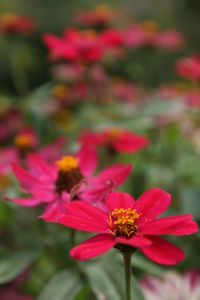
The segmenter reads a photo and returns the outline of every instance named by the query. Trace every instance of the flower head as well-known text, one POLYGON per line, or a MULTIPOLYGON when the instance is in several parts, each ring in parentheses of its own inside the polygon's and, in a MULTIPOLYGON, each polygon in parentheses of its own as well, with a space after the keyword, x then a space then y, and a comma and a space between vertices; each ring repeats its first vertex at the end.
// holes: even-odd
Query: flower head
POLYGON ((10 200, 22 206, 33 207, 41 204, 45 204, 45 210, 41 217, 47 221, 56 221, 62 214, 66 212, 65 204, 75 199, 78 199, 93 203, 98 203, 99 205, 103 205, 107 193, 122 184, 131 172, 131 166, 129 165, 115 164, 105 169, 95 176, 91 176, 97 164, 97 158, 96 153, 93 148, 88 147, 84 147, 75 155, 66 155, 52 165, 47 164, 41 157, 35 154, 31 154, 27 156, 28 171, 23 169, 17 164, 13 164, 13 172, 19 181, 24 192, 28 193, 32 196, 28 198, 11 198, 10 200))
POLYGON ((157 236, 169 234, 174 235, 185 235, 194 233, 198 231, 198 226, 192 219, 192 214, 161 218, 156 217, 164 212, 170 204, 171 199, 169 194, 158 188, 154 188, 147 191, 136 201, 128 194, 119 192, 112 192, 108 194, 106 200, 107 212, 95 207, 90 204, 79 201, 74 201, 66 205, 66 213, 59 218, 59 223, 74 229, 92 232, 98 232, 98 235, 91 238, 71 250, 71 256, 76 259, 85 260, 104 253, 113 247, 120 249, 128 247, 135 251, 137 247, 148 257, 154 261, 161 264, 171 265, 175 264, 184 259, 184 254, 181 249, 163 239, 157 236))
POLYGON ((188 299, 192 300, 196 300, 200 299, 200 272, 196 270, 191 270, 186 272, 186 273, 182 275, 175 272, 166 272, 163 278, 157 278, 149 276, 143 278, 141 282, 142 290, 144 294, 145 300, 171 300, 173 294, 173 300, 188 300, 188 299))
POLYGON ((192 56, 186 58, 182 58, 178 60, 176 66, 176 70, 177 74, 185 78, 195 81, 199 81, 200 79, 200 57, 196 55, 192 55, 192 56))
POLYGON ((19 15, 16 13, 9 12, 2 14, 0 17, 0 31, 7 33, 7 34, 20 33, 30 34, 30 33, 34 32, 35 28, 35 23, 30 17, 19 15))
POLYGON ((147 137, 142 135, 136 134, 124 129, 114 127, 110 127, 100 132, 87 131, 83 133, 80 137, 80 142, 83 144, 89 144, 93 146, 98 147, 99 145, 103 145, 117 152, 132 153, 136 152, 142 149, 147 147, 149 143, 149 141, 147 137))

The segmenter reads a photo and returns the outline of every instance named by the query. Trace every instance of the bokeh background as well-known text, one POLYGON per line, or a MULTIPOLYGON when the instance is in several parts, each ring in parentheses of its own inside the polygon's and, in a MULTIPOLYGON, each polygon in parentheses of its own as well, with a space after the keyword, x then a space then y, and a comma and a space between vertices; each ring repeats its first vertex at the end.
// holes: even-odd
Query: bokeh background
MULTIPOLYGON (((153 20, 161 30, 173 29, 182 33, 185 38, 185 46, 173 50, 148 47, 139 47, 132 50, 126 49, 128 54, 121 58, 112 57, 105 62, 98 63, 106 73, 105 79, 109 94, 104 90, 96 97, 91 92, 85 100, 79 99, 74 103, 55 110, 52 104, 56 97, 52 89, 60 83, 70 85, 68 81, 56 77, 52 67, 54 64, 48 58, 48 51, 41 38, 44 33, 51 33, 61 36, 64 29, 69 27, 84 28, 74 20, 78 11, 89 10, 102 3, 98 1, 81 0, 44 0, 0 0, 0 16, 8 12, 29 16, 35 21, 36 29, 32 34, 25 35, 21 34, 11 35, 0 32, 0 127, 7 128, 14 122, 8 112, 13 107, 19 114, 20 124, 15 125, 10 135, 0 141, 0 165, 6 164, 5 147, 14 147, 13 138, 23 127, 33 128, 42 148, 61 136, 67 137, 67 143, 64 148, 66 152, 77 151, 80 145, 77 140, 83 129, 101 130, 110 127, 120 127, 147 136, 151 144, 145 149, 134 154, 118 153, 114 154, 101 149, 99 169, 116 162, 131 163, 134 171, 120 189, 129 192, 136 198, 147 189, 156 186, 162 188, 171 193, 173 199, 169 214, 192 213, 196 221, 200 220, 200 84, 181 77, 175 70, 176 61, 180 58, 200 53, 200 2, 188 0, 159 0, 105 1, 111 10, 119 12, 111 26, 119 29, 128 27, 134 22, 140 23, 153 20), (125 93, 125 101, 121 94, 113 95, 112 90, 119 82, 127 83, 133 87, 135 91, 125 93), (193 91, 198 94, 191 102, 187 93, 193 91)), ((115 252, 88 262, 80 263, 81 274, 77 276, 76 265, 68 254, 70 247, 70 235, 67 229, 58 224, 46 223, 37 217, 41 214, 41 208, 28 209, 3 200, 5 195, 10 197, 19 195, 18 184, 12 173, 1 173, 0 234, 0 292, 9 295, 4 299, 14 300, 14 293, 19 293, 18 299, 28 299, 21 296, 26 294, 35 299, 62 300, 66 299, 85 300, 124 299, 123 272, 120 256, 115 252)), ((186 260, 177 266, 169 268, 153 264, 137 252, 133 261, 134 274, 133 291, 136 295, 135 299, 144 299, 143 288, 140 284, 143 277, 147 275, 162 279, 166 272, 179 272, 180 276, 192 269, 199 272, 200 266, 199 252, 200 248, 200 237, 198 232, 195 236, 169 239, 183 248, 186 253, 186 260)), ((76 239, 77 244, 89 235, 77 232, 76 239)))

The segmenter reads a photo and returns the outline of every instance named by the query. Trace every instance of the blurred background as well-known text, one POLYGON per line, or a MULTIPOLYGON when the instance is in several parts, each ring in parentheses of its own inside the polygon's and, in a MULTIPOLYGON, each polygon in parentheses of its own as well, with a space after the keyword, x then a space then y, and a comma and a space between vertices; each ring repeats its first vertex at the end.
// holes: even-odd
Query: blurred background
MULTIPOLYGON (((93 0, 45 0, 0 0, 0 191, 1 195, 0 210, 0 293, 0 300, 28 300, 32 299, 65 300, 120 300, 124 299, 124 289, 122 277, 122 261, 115 251, 91 261, 78 264, 79 271, 77 276, 77 265, 68 255, 71 244, 70 233, 68 229, 57 224, 47 223, 37 217, 42 213, 42 207, 26 208, 5 200, 5 195, 9 197, 19 197, 18 183, 11 170, 11 163, 16 162, 26 167, 26 155, 33 150, 42 155, 46 146, 53 145, 50 162, 54 161, 64 153, 75 153, 81 146, 80 137, 85 129, 100 132, 108 128, 118 128, 130 131, 149 138, 149 146, 132 153, 116 151, 104 145, 98 150, 99 160, 98 171, 113 163, 130 163, 133 167, 133 172, 119 189, 131 193, 136 198, 149 188, 157 186, 172 194, 172 203, 168 214, 193 213, 196 221, 200 221, 200 60, 200 40, 199 36, 200 18, 200 2, 190 0, 141 0, 107 1, 103 3, 93 0), (64 30, 70 28, 83 32, 88 37, 101 36, 100 43, 105 48, 102 57, 95 60, 82 58, 78 62, 54 53, 44 35, 51 34, 61 37, 64 30), (93 15, 96 9, 110 18, 103 23, 88 22, 88 17, 81 19, 80 15, 91 11, 93 15), (21 150, 18 138, 24 132, 32 137, 35 144, 28 149, 21 150), (192 60, 191 66, 185 74, 180 66, 188 58, 192 60), (12 25, 16 15, 27 17, 20 26, 12 25), (113 33, 105 37, 103 32, 111 28, 113 33), (67 142, 55 142, 60 138, 66 138, 67 142), (144 34, 142 41, 140 34, 144 34)), ((200 235, 196 235, 182 238, 169 238, 186 252, 186 260, 173 268, 163 267, 147 260, 143 255, 136 253, 133 264, 134 275, 133 288, 137 300, 151 300, 144 277, 149 276, 159 284, 164 282, 169 285, 167 290, 171 292, 170 279, 178 285, 176 299, 181 299, 181 290, 187 280, 195 274, 196 286, 200 285, 199 268, 200 235)), ((89 236, 84 233, 76 233, 76 245, 89 236)), ((189 283, 187 292, 192 300, 200 299, 200 292, 193 298, 189 283)), ((165 297, 158 293, 155 299, 171 300, 165 292, 165 297)))

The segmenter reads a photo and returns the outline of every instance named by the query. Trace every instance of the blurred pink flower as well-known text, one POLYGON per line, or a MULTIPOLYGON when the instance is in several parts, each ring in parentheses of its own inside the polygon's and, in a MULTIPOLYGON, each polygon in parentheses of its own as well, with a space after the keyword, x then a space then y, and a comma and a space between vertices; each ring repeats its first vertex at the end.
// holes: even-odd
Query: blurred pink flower
POLYGON ((16 13, 8 12, 5 13, 3 13, 0 17, 0 31, 1 31, 7 34, 20 33, 26 34, 30 34, 34 32, 36 27, 35 23, 31 17, 20 15, 16 13))
POLYGON ((178 59, 176 65, 176 73, 181 76, 188 79, 195 81, 199 81, 200 79, 200 57, 197 55, 191 55, 193 56, 178 59))
POLYGON ((103 130, 99 132, 95 132, 90 130, 83 132, 79 139, 80 143, 84 145, 88 144, 97 148, 99 145, 105 146, 117 152, 128 153, 134 153, 141 150, 142 149, 147 147, 149 143, 149 139, 146 136, 133 133, 133 132, 124 129, 112 127, 103 130))
POLYGON ((177 300, 200 300, 200 272, 196 270, 191 270, 182 275, 175 272, 166 272, 163 278, 157 278, 150 276, 145 277, 141 282, 143 292, 146 300, 172 300, 170 299, 177 300))
POLYGON ((97 164, 97 158, 96 153, 92 148, 84 147, 75 155, 66 155, 52 165, 47 164, 42 158, 34 154, 28 155, 27 162, 29 168, 28 172, 17 164, 13 164, 13 171, 16 177, 20 181, 22 191, 31 195, 29 198, 16 198, 8 199, 22 206, 33 207, 41 204, 45 204, 45 210, 41 217, 47 221, 54 222, 65 212, 65 204, 75 198, 82 199, 91 202, 101 202, 104 200, 107 193, 123 183, 130 173, 132 168, 131 165, 115 164, 108 167, 95 176, 91 176, 97 164))

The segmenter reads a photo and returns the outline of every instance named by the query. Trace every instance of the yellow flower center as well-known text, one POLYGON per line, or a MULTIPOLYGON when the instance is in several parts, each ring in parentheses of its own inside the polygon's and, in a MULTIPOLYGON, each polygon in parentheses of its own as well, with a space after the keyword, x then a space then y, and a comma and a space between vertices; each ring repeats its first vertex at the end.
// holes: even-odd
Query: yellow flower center
POLYGON ((94 38, 92 39, 96 38, 97 34, 96 33, 93 29, 88 29, 80 31, 80 35, 83 37, 94 38))
POLYGON ((59 159, 56 163, 58 167, 58 170, 63 172, 67 172, 73 169, 77 169, 78 167, 78 159, 73 156, 69 155, 65 155, 67 156, 63 156, 60 160, 59 159))
POLYGON ((97 5, 94 10, 94 12, 95 12, 100 15, 106 15, 106 16, 111 14, 111 11, 109 6, 105 5, 100 4, 102 5, 97 5))
POLYGON ((58 84, 52 88, 52 96, 56 98, 56 100, 62 100, 68 96, 69 90, 68 86, 64 84, 58 84))
POLYGON ((110 139, 115 139, 119 138, 122 133, 122 130, 117 128, 108 128, 110 129, 106 130, 106 136, 110 139))
POLYGON ((18 21, 19 17, 18 15, 14 13, 8 12, 9 13, 4 13, 1 17, 1 22, 5 24, 9 24, 8 25, 11 23, 18 21))
POLYGON ((31 147, 32 145, 32 139, 31 135, 27 134, 23 133, 25 134, 20 134, 15 137, 14 142, 15 145, 20 148, 24 148, 31 147))
POLYGON ((153 33, 158 32, 159 28, 158 24, 154 21, 152 20, 148 20, 143 22, 142 21, 142 26, 144 30, 150 33, 153 33))
POLYGON ((140 213, 139 215, 135 209, 128 208, 128 209, 119 208, 121 209, 116 208, 111 214, 110 212, 109 219, 110 231, 117 237, 125 237, 129 239, 130 237, 134 235, 137 230, 137 226, 136 222, 140 215, 140 213))

